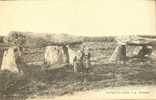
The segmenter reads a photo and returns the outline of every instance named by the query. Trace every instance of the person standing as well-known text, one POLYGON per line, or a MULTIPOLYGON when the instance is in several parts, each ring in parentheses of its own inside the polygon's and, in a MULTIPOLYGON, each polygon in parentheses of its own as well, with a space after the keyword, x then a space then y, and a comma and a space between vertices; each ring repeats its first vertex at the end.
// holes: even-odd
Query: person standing
POLYGON ((75 56, 73 60, 73 64, 74 72, 83 72, 84 70, 84 53, 82 51, 78 51, 76 56, 75 56))
POLYGON ((85 60, 84 61, 85 71, 88 72, 89 68, 91 65, 90 61, 91 55, 88 49, 89 48, 86 48, 85 53, 85 60))

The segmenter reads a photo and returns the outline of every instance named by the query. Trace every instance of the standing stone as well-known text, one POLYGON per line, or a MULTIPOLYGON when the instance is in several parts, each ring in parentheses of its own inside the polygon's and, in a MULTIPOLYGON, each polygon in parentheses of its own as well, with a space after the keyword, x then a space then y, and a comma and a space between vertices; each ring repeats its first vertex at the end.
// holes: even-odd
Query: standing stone
POLYGON ((8 50, 4 51, 4 53, 2 63, 1 70, 9 70, 7 71, 18 73, 19 71, 18 67, 17 67, 15 54, 14 50, 16 49, 13 47, 9 48, 8 50))
POLYGON ((0 67, 1 69, 2 62, 4 51, 1 47, 0 49, 0 67))
POLYGON ((117 46, 114 51, 109 60, 109 62, 113 63, 111 62, 117 62, 119 60, 119 56, 120 46, 117 46))
POLYGON ((77 57, 75 56, 73 60, 73 66, 74 72, 78 72, 78 68, 77 57))
POLYGON ((63 51, 61 47, 55 46, 47 46, 45 52, 45 63, 49 65, 54 64, 62 64, 63 62, 63 51))
POLYGON ((124 44, 123 43, 120 47, 120 55, 119 53, 120 57, 119 55, 120 61, 121 62, 124 64, 126 63, 126 58, 127 60, 126 55, 126 45, 124 44))
POLYGON ((69 52, 67 47, 65 46, 61 47, 63 48, 63 53, 64 57, 63 55, 64 63, 69 63, 69 52))
POLYGON ((117 63, 120 62, 121 64, 121 62, 125 63, 126 61, 126 49, 125 44, 119 44, 114 51, 112 55, 109 60, 109 62, 113 63, 113 62, 117 63))

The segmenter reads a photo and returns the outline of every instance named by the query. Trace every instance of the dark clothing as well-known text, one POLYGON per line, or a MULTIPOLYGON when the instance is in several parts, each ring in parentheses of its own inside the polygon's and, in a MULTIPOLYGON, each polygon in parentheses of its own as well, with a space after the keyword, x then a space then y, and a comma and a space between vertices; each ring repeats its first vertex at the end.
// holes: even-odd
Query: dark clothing
POLYGON ((83 69, 83 65, 82 60, 79 59, 75 56, 73 60, 73 61, 74 72, 81 72, 83 69))
POLYGON ((90 52, 86 51, 88 52, 85 52, 85 55, 83 63, 84 63, 84 71, 87 72, 88 72, 90 65, 91 67, 91 63, 90 59, 91 55, 90 52))
POLYGON ((88 72, 88 70, 90 66, 90 60, 91 54, 87 52, 88 53, 84 53, 84 51, 81 51, 79 55, 75 56, 75 59, 74 57, 73 62, 74 72, 88 72))

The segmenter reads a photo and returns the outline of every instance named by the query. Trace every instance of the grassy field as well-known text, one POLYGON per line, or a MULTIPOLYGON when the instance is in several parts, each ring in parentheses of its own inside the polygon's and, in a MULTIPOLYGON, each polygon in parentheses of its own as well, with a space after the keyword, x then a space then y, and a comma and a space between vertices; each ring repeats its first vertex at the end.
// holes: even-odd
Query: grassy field
POLYGON ((135 65, 120 65, 102 64, 100 65, 94 65, 90 68, 89 73, 74 73, 71 66, 65 66, 61 68, 53 70, 50 68, 54 66, 52 66, 45 69, 41 68, 47 66, 43 65, 39 66, 31 65, 27 66, 27 70, 25 74, 23 75, 15 74, 7 72, 1 72, 0 81, 0 93, 1 97, 10 96, 16 97, 16 96, 25 98, 30 97, 49 95, 52 96, 60 96, 66 94, 71 94, 78 91, 85 91, 95 89, 99 89, 107 87, 114 87, 132 85, 155 85, 156 83, 156 70, 155 65, 139 65, 141 64, 135 65))
MULTIPOLYGON (((25 99, 29 97, 30 98, 32 97, 49 95, 52 96, 59 96, 67 94, 71 94, 78 91, 85 91, 95 89, 101 89, 107 87, 116 87, 120 86, 137 85, 156 85, 156 69, 155 64, 141 63, 140 62, 133 64, 130 63, 125 65, 113 64, 108 64, 108 59, 113 52, 116 46, 116 43, 112 42, 108 43, 93 42, 89 42, 83 45, 87 45, 90 49, 92 55, 91 57, 92 65, 90 68, 88 73, 83 73, 79 72, 75 73, 74 74, 72 66, 68 65, 62 65, 62 67, 57 69, 51 69, 55 66, 49 66, 42 64, 39 65, 31 64, 23 66, 24 70, 24 74, 16 74, 8 72, 1 71, 0 74, 0 98, 5 100, 10 97, 10 100, 14 97, 15 99, 16 100, 16 97, 25 99)), ((28 64, 28 62, 43 61, 43 56, 44 48, 39 48, 41 49, 30 50, 30 49, 25 51, 25 60, 28 64)))

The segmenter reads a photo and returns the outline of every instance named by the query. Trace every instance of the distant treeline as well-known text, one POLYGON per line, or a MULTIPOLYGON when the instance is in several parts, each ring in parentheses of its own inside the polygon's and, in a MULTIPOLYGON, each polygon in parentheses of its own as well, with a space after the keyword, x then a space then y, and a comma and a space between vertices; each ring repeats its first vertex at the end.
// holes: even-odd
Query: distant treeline
POLYGON ((115 42, 115 37, 111 36, 104 36, 102 37, 84 37, 84 41, 87 42, 115 42))
POLYGON ((30 32, 22 32, 16 31, 13 31, 9 32, 8 36, 4 37, 2 36, 0 36, 0 42, 2 43, 5 37, 7 40, 7 43, 11 45, 14 45, 32 48, 48 46, 49 45, 68 45, 66 44, 71 45, 80 44, 84 42, 113 42, 115 41, 115 37, 111 36, 95 37, 89 37, 79 36, 75 36, 67 34, 41 34, 41 37, 39 34, 35 34, 30 32))

